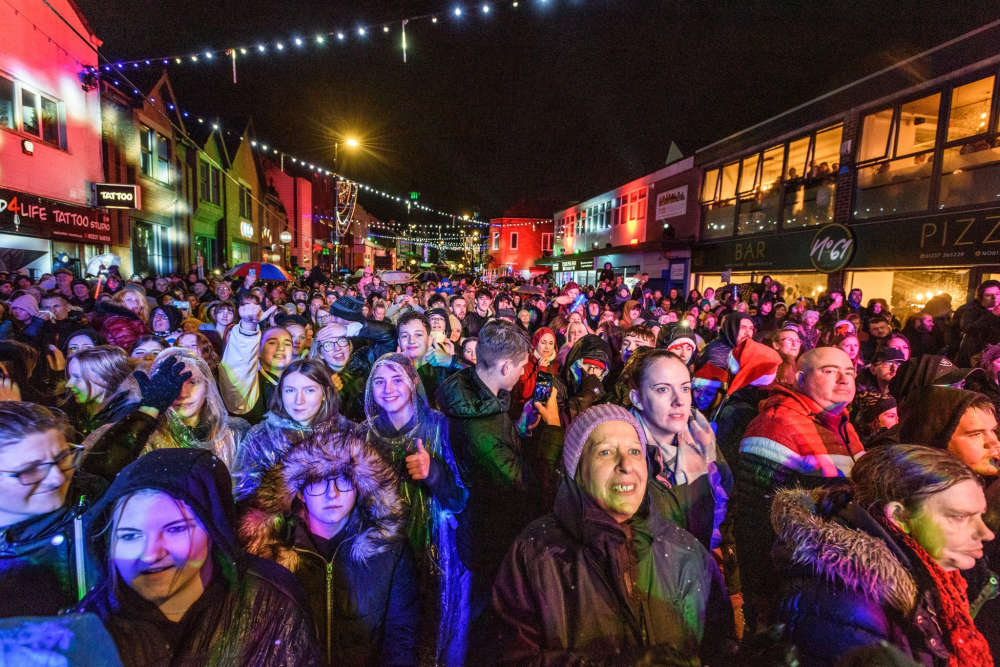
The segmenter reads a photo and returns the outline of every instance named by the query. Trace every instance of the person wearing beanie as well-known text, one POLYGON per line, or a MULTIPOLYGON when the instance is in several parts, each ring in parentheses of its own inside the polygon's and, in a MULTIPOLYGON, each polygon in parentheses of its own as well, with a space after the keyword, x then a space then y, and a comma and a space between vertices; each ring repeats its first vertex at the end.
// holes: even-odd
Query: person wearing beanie
POLYGON ((236 535, 236 519, 229 472, 221 460, 208 451, 192 447, 155 450, 125 467, 93 509, 95 517, 88 538, 99 547, 104 579, 77 605, 76 612, 97 614, 114 640, 124 665, 228 663, 226 664, 313 665, 321 663, 310 617, 294 580, 286 570, 248 554, 239 546, 236 535))
POLYGON ((163 340, 169 345, 173 345, 182 332, 183 313, 177 308, 170 304, 156 306, 152 311, 149 318, 149 328, 153 335, 163 340))
POLYGON ((531 523, 515 541, 502 565, 493 588, 492 605, 497 621, 499 660, 508 664, 547 661, 577 664, 698 663, 723 664, 730 652, 733 623, 732 611, 719 569, 711 555, 695 538, 650 508, 645 434, 641 425, 624 407, 603 403, 580 414, 567 431, 562 459, 565 476, 551 513, 531 523))
POLYGON ((947 451, 984 477, 995 478, 1000 474, 1000 441, 997 436, 997 420, 994 406, 987 396, 975 392, 951 387, 929 386, 909 398, 903 406, 899 434, 900 442, 921 444, 947 451))
POLYGON ((898 407, 895 398, 889 395, 872 394, 860 395, 856 398, 851 411, 851 420, 858 432, 859 437, 867 447, 881 438, 888 436, 888 431, 899 423, 898 407))

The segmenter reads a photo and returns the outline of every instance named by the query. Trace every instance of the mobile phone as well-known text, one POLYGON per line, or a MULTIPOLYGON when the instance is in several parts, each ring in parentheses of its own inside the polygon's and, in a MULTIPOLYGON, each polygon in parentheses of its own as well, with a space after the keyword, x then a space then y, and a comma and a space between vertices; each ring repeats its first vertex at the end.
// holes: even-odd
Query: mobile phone
POLYGON ((538 371, 532 398, 532 402, 546 403, 551 394, 553 374, 543 371, 538 371))
POLYGON ((446 336, 444 332, 440 331, 432 331, 430 334, 430 338, 433 346, 438 346, 446 340, 446 336))
POLYGON ((257 278, 256 277, 256 270, 252 268, 248 270, 248 278, 253 279, 257 278))
POLYGON ((190 310, 190 303, 187 301, 178 301, 176 300, 171 303, 175 307, 182 310, 190 310))

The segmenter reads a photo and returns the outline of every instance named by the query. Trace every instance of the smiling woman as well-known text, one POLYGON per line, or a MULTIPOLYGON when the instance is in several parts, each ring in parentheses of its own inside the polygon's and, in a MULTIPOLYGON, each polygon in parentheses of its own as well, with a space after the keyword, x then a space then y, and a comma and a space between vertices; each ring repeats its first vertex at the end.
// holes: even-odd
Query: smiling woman
POLYGON ((95 544, 105 542, 105 574, 101 583, 86 596, 75 611, 95 613, 108 628, 124 665, 216 663, 286 665, 317 664, 318 654, 308 614, 274 577, 276 572, 249 558, 238 546, 235 533, 235 509, 228 470, 217 457, 201 449, 163 449, 144 455, 121 471, 94 512, 99 518, 89 532, 95 544))

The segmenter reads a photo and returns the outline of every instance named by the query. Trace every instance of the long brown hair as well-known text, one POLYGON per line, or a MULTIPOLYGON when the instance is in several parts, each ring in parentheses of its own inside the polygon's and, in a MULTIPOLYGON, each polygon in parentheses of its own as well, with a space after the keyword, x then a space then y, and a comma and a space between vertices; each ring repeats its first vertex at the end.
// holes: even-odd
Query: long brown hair
POLYGON ((299 373, 320 385, 324 392, 324 396, 319 411, 312 420, 313 426, 339 417, 340 403, 339 391, 335 388, 329 371, 325 363, 320 359, 298 359, 289 364, 282 372, 268 407, 270 411, 282 418, 291 420, 290 416, 285 409, 282 398, 283 385, 287 377, 293 373, 299 373))

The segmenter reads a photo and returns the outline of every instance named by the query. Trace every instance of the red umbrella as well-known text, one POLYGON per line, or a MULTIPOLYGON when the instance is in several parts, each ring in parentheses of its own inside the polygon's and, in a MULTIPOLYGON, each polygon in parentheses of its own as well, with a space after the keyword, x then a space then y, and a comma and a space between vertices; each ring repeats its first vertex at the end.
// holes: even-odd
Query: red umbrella
POLYGON ((255 271, 256 275, 259 280, 291 281, 295 280, 286 270, 279 266, 271 263, 263 262, 246 262, 234 268, 231 272, 231 276, 242 277, 246 277, 251 270, 255 271))

